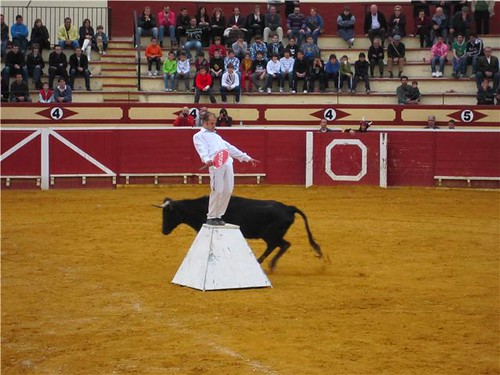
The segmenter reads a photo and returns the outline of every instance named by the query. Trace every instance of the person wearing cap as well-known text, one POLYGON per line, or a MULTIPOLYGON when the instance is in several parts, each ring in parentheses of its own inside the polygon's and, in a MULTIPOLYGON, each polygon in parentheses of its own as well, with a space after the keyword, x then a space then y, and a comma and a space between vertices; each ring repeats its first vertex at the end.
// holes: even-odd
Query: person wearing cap
POLYGON ((367 132, 372 123, 372 121, 367 121, 363 116, 363 118, 360 122, 359 128, 357 129, 348 128, 343 131, 346 132, 347 132, 351 134, 355 134, 357 132, 367 132))
POLYGON ((351 91, 352 94, 356 93, 356 88, 359 81, 362 80, 365 82, 366 93, 369 94, 371 93, 369 78, 369 71, 370 65, 366 59, 365 53, 361 52, 359 55, 359 59, 354 63, 355 71, 351 91))
POLYGON ((392 42, 388 45, 387 52, 388 59, 387 62, 387 68, 389 72, 389 77, 392 78, 394 77, 393 72, 393 66, 394 64, 398 66, 398 75, 399 79, 402 76, 406 60, 405 55, 405 46, 403 42, 401 42, 401 35, 394 35, 392 42))
POLYGON ((455 37, 455 36, 459 34, 464 35, 467 40, 471 32, 471 28, 473 20, 471 15, 467 6, 463 6, 461 10, 453 15, 450 21, 449 34, 449 39, 452 43, 455 37))

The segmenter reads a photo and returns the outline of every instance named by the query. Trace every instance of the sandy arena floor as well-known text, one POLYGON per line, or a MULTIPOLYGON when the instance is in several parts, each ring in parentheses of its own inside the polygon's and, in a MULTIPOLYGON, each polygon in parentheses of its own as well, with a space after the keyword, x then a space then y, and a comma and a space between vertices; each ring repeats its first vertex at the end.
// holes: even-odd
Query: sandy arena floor
MULTIPOLYGON (((186 225, 178 228, 169 236, 161 235, 161 211, 150 206, 168 196, 175 199, 196 197, 208 193, 208 186, 167 186, 106 190, 2 191, 2 374, 284 374, 500 374, 499 289, 500 193, 492 191, 422 189, 324 188, 236 186, 236 194, 261 199, 277 199, 305 210, 313 233, 332 263, 317 260, 308 244, 302 219, 297 217, 286 238, 293 244, 269 276, 274 287, 266 289, 202 292, 170 284, 196 233, 186 225)), ((257 256, 264 250, 263 241, 249 241, 257 256)))

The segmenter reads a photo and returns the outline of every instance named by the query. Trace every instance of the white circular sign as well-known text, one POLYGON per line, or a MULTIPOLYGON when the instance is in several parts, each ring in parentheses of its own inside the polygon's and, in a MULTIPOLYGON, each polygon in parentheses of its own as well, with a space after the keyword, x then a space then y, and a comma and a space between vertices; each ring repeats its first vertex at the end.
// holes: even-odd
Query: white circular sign
POLYGON ((464 122, 472 122, 474 118, 474 112, 471 110, 463 110, 461 113, 461 120, 464 122))
POLYGON ((332 108, 326 108, 324 112, 324 118, 329 121, 334 121, 336 117, 336 111, 332 108))
POLYGON ((56 121, 62 119, 64 115, 63 109, 59 107, 55 107, 51 109, 50 114, 51 118, 56 121))
POLYGON ((189 110, 189 114, 196 120, 197 120, 199 116, 199 112, 198 108, 190 108, 189 110))

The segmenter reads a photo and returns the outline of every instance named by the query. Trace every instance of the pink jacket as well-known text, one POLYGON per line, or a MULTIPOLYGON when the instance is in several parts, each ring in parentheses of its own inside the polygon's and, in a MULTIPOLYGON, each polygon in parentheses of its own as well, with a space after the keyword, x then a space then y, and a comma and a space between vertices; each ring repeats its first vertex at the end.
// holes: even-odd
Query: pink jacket
POLYGON ((446 57, 448 53, 448 48, 447 44, 443 43, 440 44, 436 43, 431 48, 431 54, 435 57, 446 57))
POLYGON ((168 14, 168 19, 166 19, 163 10, 158 13, 157 18, 158 22, 158 26, 168 26, 166 27, 172 26, 176 27, 176 18, 174 13, 171 9, 168 14))

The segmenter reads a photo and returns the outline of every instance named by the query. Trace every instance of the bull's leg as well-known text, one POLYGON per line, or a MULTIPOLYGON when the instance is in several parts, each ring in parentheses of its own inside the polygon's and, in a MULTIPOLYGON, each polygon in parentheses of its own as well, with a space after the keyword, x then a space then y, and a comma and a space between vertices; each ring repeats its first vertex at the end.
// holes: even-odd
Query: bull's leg
POLYGON ((287 249, 291 246, 289 242, 285 240, 283 240, 282 244, 278 252, 273 258, 271 261, 270 265, 270 269, 271 271, 275 268, 276 264, 279 259, 287 250, 287 249))
POLYGON ((276 245, 272 246, 269 242, 265 251, 258 259, 258 262, 261 263, 269 256, 276 247, 276 245))

